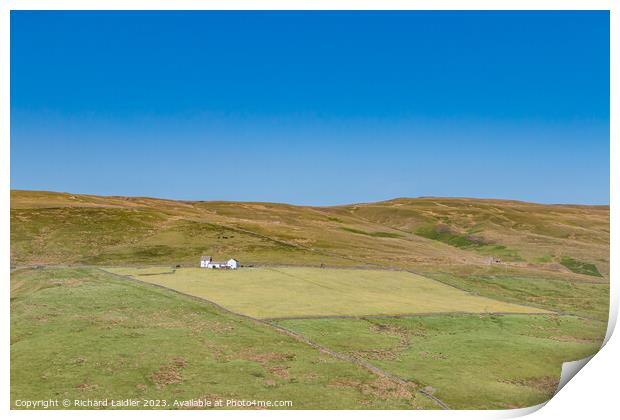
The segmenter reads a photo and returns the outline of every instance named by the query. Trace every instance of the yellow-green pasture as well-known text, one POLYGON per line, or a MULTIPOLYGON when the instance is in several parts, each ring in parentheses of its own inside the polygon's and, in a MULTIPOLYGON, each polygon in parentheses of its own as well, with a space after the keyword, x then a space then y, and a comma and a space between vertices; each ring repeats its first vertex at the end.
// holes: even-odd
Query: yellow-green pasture
POLYGON ((305 317, 421 314, 439 313, 550 313, 541 309, 504 302, 468 293, 422 276, 402 271, 349 269, 291 268, 244 268, 237 270, 216 270, 193 268, 148 268, 106 268, 108 272, 130 276, 138 280, 162 286, 212 301, 232 311, 258 318, 301 318, 305 317))

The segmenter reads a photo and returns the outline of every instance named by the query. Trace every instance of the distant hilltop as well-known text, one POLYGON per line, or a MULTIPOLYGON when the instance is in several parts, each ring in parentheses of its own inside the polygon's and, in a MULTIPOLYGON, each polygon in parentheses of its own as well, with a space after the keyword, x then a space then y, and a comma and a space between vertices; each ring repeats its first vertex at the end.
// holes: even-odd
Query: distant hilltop
POLYGON ((302 207, 315 207, 319 208, 367 205, 387 203, 402 204, 425 201, 443 201, 448 200, 452 202, 481 202, 541 205, 591 207, 605 207, 609 208, 609 204, 584 204, 562 203, 546 204, 513 199, 497 198, 444 197, 440 196, 400 197, 374 202, 366 202, 327 206, 323 205, 300 205, 285 203, 246 201, 206 200, 192 200, 161 198, 142 196, 105 196, 86 194, 76 194, 65 192, 61 192, 30 190, 22 190, 12 189, 11 194, 11 208, 18 207, 28 201, 28 196, 43 205, 54 205, 54 203, 69 205, 72 201, 86 205, 96 202, 111 204, 117 200, 128 201, 136 201, 153 200, 163 202, 194 203, 216 203, 277 204, 302 207))
POLYGON ((41 264, 196 264, 201 255, 214 255, 220 258, 234 258, 245 263, 329 266, 386 267, 415 270, 438 265, 472 267, 498 262, 515 269, 525 267, 579 276, 609 276, 609 206, 548 205, 506 200, 428 197, 395 199, 381 202, 333 206, 300 206, 274 203, 170 200, 141 197, 109 197, 53 192, 12 190, 11 195, 11 262, 13 266, 41 264))

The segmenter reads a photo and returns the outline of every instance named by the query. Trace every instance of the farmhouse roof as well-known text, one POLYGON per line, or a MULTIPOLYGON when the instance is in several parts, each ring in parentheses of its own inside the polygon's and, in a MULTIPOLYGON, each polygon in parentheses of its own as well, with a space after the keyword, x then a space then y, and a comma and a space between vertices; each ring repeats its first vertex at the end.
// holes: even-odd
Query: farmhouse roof
POLYGON ((201 256, 201 261, 211 261, 212 259, 212 257, 210 256, 201 256))

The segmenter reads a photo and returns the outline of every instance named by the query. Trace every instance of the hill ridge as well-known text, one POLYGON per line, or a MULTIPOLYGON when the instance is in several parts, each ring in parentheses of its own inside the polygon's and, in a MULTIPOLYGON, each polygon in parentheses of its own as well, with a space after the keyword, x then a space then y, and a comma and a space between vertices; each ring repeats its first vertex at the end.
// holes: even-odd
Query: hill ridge
POLYGON ((609 207, 553 205, 484 199, 438 198, 397 199, 374 203, 331 206, 301 206, 277 203, 171 200, 145 197, 99 196, 41 191, 11 190, 11 261, 13 265, 42 263, 131 264, 177 263, 190 264, 200 255, 235 256, 242 261, 261 264, 338 265, 366 264, 415 270, 421 266, 479 266, 488 264, 489 257, 513 268, 528 268, 578 276, 583 273, 569 271, 583 266, 586 273, 600 272, 605 278, 609 272, 609 207))
POLYGON ((296 204, 284 202, 264 201, 212 200, 198 200, 180 199, 161 197, 139 196, 109 195, 85 194, 60 191, 36 190, 11 189, 11 195, 16 194, 49 194, 61 196, 89 197, 91 198, 125 200, 149 200, 167 202, 174 202, 191 204, 200 203, 252 204, 277 205, 300 207, 305 208, 325 208, 344 207, 385 204, 388 203, 398 203, 402 201, 410 202, 435 200, 440 201, 450 200, 455 201, 487 202, 492 203, 509 203, 529 205, 550 206, 559 206, 605 208, 610 208, 609 204, 560 203, 544 203, 513 199, 503 198, 474 197, 456 196, 429 196, 407 197, 397 197, 385 200, 327 205, 296 204))

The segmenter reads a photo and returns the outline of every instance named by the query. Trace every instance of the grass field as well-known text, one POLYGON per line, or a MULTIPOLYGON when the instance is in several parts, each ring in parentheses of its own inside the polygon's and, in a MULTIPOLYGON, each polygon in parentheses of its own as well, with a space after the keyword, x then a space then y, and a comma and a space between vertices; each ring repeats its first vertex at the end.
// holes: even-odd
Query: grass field
POLYGON ((271 203, 176 201, 138 197, 112 197, 31 191, 11 191, 11 405, 18 399, 206 399, 291 400, 294 408, 440 408, 431 395, 453 408, 507 408, 528 406, 548 400, 557 385, 562 362, 582 358, 597 351, 605 333, 609 307, 609 206, 543 205, 513 201, 430 197, 328 207, 299 206, 271 203), (254 267, 233 271, 196 269, 200 255, 212 255, 217 260, 233 257, 254 267))
POLYGON ((594 277, 586 282, 582 279, 572 280, 551 272, 518 269, 508 270, 501 268, 471 267, 467 270, 450 271, 432 266, 427 272, 423 271, 428 277, 433 278, 467 291, 499 300, 536 306, 557 312, 563 312, 606 322, 608 318, 610 293, 609 284, 606 280, 594 277))
MULTIPOLYGON (((211 305, 148 284, 133 282, 96 268, 19 270, 11 275, 11 400, 48 398, 91 399, 165 399, 169 401, 200 398, 225 399, 291 400, 296 408, 437 408, 434 402, 415 391, 424 389, 454 408, 504 408, 528 406, 549 399, 557 382, 562 361, 582 358, 596 351, 604 334, 606 323, 566 316, 544 315, 474 315, 344 319, 300 319, 275 321, 280 325, 302 334, 332 350, 366 361, 408 381, 410 385, 405 387, 376 376, 353 364, 333 358, 270 328, 222 311, 211 305)), ((143 269, 144 274, 156 274, 160 268, 143 269)))
POLYGON ((347 319, 295 320, 277 321, 282 325, 299 332, 330 348, 359 357, 402 377, 422 385, 452 408, 512 408, 536 405, 549 399, 555 391, 563 362, 580 359, 596 352, 605 333, 606 323, 579 319, 574 317, 509 315, 505 316, 488 316, 465 315, 354 320, 347 319))
POLYGON ((214 307, 165 290, 130 282, 96 269, 17 270, 11 277, 11 400, 63 399, 165 399, 169 401, 205 398, 209 400, 226 399, 290 400, 296 408, 438 408, 431 400, 415 392, 415 386, 404 387, 380 378, 353 364, 335 359, 270 328, 221 311, 214 307))
POLYGON ((470 294, 414 274, 400 271, 302 268, 244 268, 237 270, 211 270, 196 268, 185 268, 174 270, 163 268, 158 274, 155 268, 105 268, 110 271, 207 299, 235 312, 258 318, 334 316, 391 315, 423 313, 460 312, 482 313, 495 312, 530 313, 545 313, 545 310, 503 302, 470 294))

